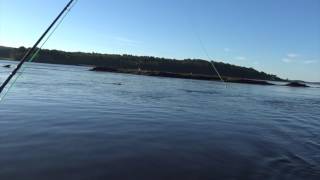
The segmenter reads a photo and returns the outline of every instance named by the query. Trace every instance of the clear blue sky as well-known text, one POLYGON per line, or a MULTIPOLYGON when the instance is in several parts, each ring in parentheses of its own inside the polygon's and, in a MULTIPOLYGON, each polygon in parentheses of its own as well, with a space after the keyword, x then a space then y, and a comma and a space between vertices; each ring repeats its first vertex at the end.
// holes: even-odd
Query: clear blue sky
MULTIPOLYGON (((208 59, 202 49, 198 37, 199 36, 210 55, 215 60, 250 67, 276 74, 283 78, 298 79, 313 81, 320 81, 320 0, 187 0, 79 0, 77 5, 44 48, 72 51, 77 51, 158 56, 172 58, 199 58, 208 59)), ((17 47, 22 46, 31 46, 66 3, 68 0, 0 0, 0 45, 17 47)))

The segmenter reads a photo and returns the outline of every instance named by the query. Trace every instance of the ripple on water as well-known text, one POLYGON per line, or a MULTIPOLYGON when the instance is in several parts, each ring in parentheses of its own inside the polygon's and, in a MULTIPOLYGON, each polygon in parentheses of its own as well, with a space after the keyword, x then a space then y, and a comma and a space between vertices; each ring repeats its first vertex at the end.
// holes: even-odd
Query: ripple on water
POLYGON ((273 178, 280 179, 315 179, 320 176, 320 169, 317 165, 310 162, 302 157, 297 155, 290 152, 285 152, 278 156, 270 158, 267 158, 264 162, 264 166, 268 167, 272 173, 273 178))
MULTIPOLYGON (((70 179, 138 179, 272 179, 319 179, 320 155, 320 92, 314 89, 294 89, 276 86, 269 87, 235 84, 228 88, 216 82, 151 77, 120 74, 90 72, 86 68, 71 66, 33 64, 26 72, 10 92, 0 108, 0 179, 20 179, 25 176, 31 179, 70 179)), ((6 73, 0 72, 0 80, 6 73)))
POLYGON ((184 89, 179 89, 187 93, 189 93, 194 94, 192 93, 199 94, 210 95, 221 94, 221 92, 214 90, 210 90, 206 91, 198 90, 184 89))

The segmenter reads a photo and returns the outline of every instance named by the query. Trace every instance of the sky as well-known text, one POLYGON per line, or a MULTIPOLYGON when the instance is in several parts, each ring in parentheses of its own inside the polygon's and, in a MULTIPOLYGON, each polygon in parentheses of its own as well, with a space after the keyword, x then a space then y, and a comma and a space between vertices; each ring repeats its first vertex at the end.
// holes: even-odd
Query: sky
MULTIPOLYGON (((49 41, 45 44, 44 48, 71 51, 95 52, 102 53, 143 55, 182 59, 187 58, 198 58, 217 61, 250 67, 286 78, 320 82, 320 0, 186 0, 79 0, 75 6, 62 24, 49 41), (207 50, 209 57, 205 54, 207 50)), ((0 0, 0 45, 14 47, 24 46, 31 47, 69 0, 0 0)))

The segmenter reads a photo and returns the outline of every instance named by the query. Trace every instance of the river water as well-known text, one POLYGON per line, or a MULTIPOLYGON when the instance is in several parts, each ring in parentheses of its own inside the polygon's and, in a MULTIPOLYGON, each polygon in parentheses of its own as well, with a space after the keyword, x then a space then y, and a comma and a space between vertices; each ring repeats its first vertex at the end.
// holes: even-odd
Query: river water
MULTIPOLYGON (((227 88, 219 82, 177 79, 119 74, 88 71, 88 67, 39 64, 28 64, 25 71, 0 104, 0 179, 7 180, 23 179, 82 180, 109 179, 170 179, 174 180, 217 179, 320 179, 320 88, 293 88, 281 86, 267 86, 236 84, 229 84, 227 88)), ((2 82, 11 69, 0 68, 0 81, 2 82)), ((0 65, 13 62, 1 61, 0 65)))

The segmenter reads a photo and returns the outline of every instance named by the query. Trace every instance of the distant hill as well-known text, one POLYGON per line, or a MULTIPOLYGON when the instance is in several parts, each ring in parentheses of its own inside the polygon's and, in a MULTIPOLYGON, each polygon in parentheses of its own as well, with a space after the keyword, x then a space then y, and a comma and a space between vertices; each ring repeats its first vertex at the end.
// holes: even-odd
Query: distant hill
MULTIPOLYGON (((216 76, 217 75, 208 61, 197 59, 186 59, 182 60, 162 58, 147 56, 120 55, 112 54, 87 53, 79 52, 69 52, 54 50, 41 50, 38 56, 34 61, 35 62, 56 64, 75 65, 81 65, 98 66, 109 67, 117 69, 140 69, 150 71, 169 72, 176 73, 210 75, 216 76)), ((215 65, 223 77, 229 77, 255 79, 266 80, 281 81, 283 80, 275 75, 260 72, 252 68, 243 67, 219 62, 215 62, 215 65)), ((19 60, 27 50, 25 47, 15 48, 0 46, 0 57, 13 59, 14 60, 19 60)))

